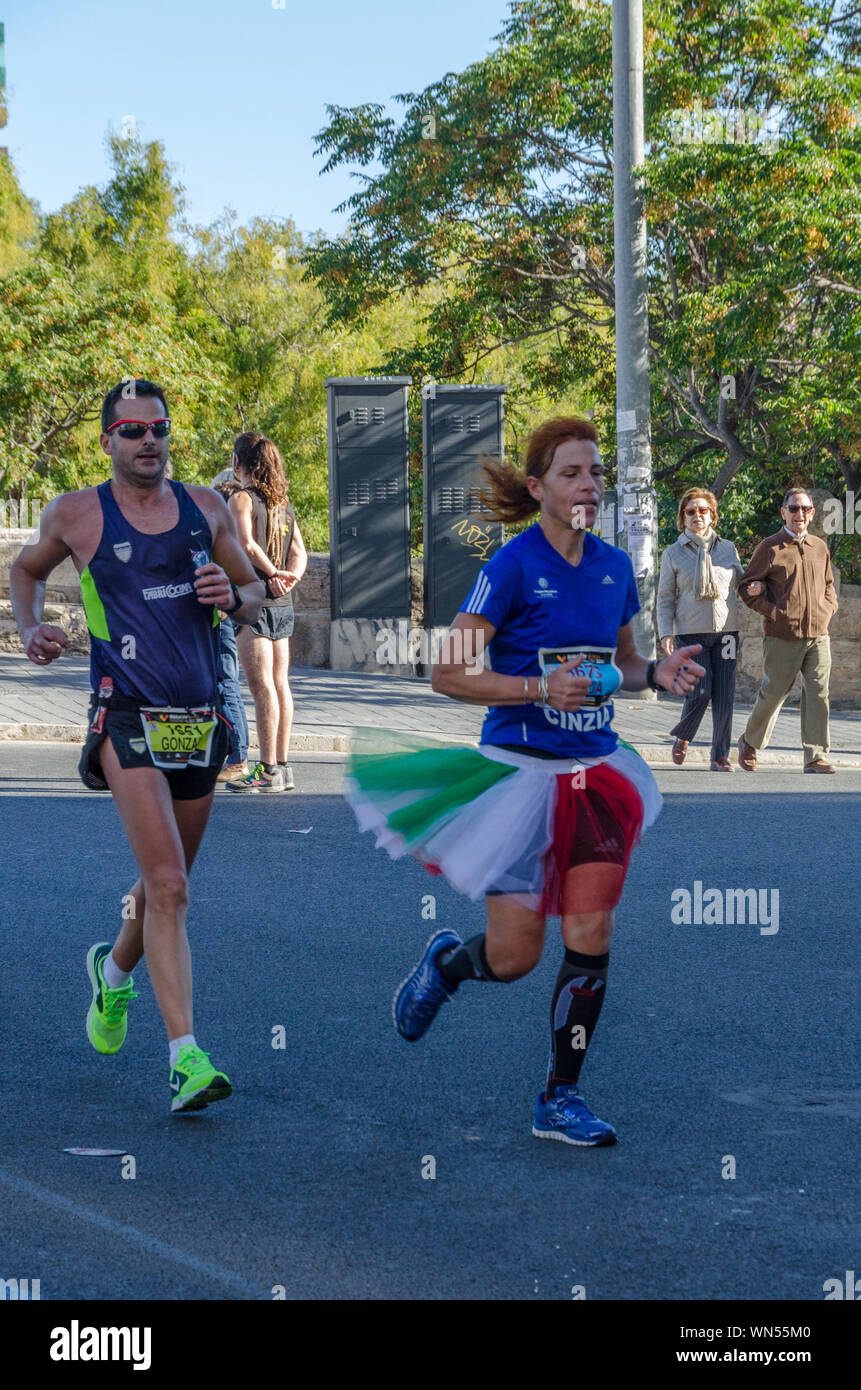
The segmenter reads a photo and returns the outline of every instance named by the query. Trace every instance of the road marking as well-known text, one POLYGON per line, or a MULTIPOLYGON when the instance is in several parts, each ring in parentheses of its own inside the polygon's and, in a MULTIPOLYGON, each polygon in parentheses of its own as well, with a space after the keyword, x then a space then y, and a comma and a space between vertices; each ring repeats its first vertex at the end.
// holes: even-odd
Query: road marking
POLYGON ((268 1290, 262 1285, 253 1285, 226 1269, 106 1216, 95 1210, 72 1201, 37 1184, 0 1170, 0 1181, 13 1190, 77 1219, 91 1224, 114 1236, 119 1236, 145 1251, 209 1279, 215 1280, 250 1298, 261 1299, 267 1296, 268 1290))

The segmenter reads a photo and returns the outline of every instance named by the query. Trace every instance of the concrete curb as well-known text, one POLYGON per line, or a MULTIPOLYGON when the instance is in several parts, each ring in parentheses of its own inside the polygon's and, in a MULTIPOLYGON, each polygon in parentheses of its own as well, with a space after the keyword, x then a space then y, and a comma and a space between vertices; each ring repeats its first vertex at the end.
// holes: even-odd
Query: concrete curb
MULTIPOLYGON (((0 742, 20 741, 41 742, 56 742, 82 744, 86 737, 86 726, 70 724, 26 723, 0 722, 0 742)), ((349 740, 348 734, 317 734, 305 733, 300 730, 295 732, 291 740, 291 747, 298 751, 327 751, 348 752, 349 740)))
MULTIPOLYGON (((0 722, 0 742, 11 741, 83 743, 86 735, 86 726, 69 724, 27 723, 0 722)), ((300 752, 308 751, 345 753, 349 751, 349 732, 307 733, 301 729, 295 729, 291 738, 291 749, 300 752)), ((774 751, 766 749, 759 752, 758 761, 760 766, 780 766, 802 771, 801 751, 774 751)), ((633 745, 648 764, 660 767, 675 767, 670 756, 671 743, 665 744, 649 744, 633 745)), ((685 766, 694 765, 708 767, 711 755, 707 747, 688 749, 685 766)), ((438 743, 462 744, 466 742, 475 746, 478 741, 444 736, 434 731, 409 731, 419 737, 424 735, 438 743)), ((838 754, 829 754, 829 760, 838 768, 861 768, 861 758, 838 754)))

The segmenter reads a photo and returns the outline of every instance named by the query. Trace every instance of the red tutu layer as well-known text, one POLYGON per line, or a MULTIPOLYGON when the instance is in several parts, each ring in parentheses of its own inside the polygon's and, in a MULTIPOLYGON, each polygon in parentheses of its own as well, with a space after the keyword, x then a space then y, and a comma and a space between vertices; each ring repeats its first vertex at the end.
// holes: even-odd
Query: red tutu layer
POLYGON ((576 779, 569 774, 556 776, 557 791, 552 844, 545 856, 543 893, 539 910, 547 916, 610 910, 620 902, 631 853, 639 842, 643 818, 643 803, 637 790, 628 779, 611 766, 603 763, 588 769, 588 786, 576 786, 576 779))

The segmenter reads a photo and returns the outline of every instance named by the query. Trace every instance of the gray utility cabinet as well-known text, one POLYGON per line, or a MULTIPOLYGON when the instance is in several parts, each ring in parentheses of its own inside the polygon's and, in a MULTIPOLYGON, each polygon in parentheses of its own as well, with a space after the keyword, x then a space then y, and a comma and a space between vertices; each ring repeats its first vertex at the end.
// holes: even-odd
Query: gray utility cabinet
POLYGON ((455 385, 434 384, 423 386, 424 575, 425 581, 425 623, 431 629, 450 625, 482 567, 503 543, 503 524, 488 519, 488 513, 477 497, 478 490, 486 481, 478 459, 483 453, 501 461, 504 449, 504 385, 455 385))
POLYGON ((327 378, 327 393, 331 574, 331 613, 333 618, 395 618, 410 617, 409 497, 408 476, 409 463, 407 394, 411 376, 327 378))

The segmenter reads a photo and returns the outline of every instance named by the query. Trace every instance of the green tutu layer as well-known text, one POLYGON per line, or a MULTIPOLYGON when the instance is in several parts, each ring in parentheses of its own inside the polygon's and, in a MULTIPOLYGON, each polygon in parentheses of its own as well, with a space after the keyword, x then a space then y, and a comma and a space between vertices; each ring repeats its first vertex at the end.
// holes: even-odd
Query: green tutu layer
POLYGON ((402 837, 408 846, 422 839, 431 827, 476 798, 494 785, 517 771, 515 767, 489 760, 472 748, 453 745, 428 746, 427 740, 412 739, 407 735, 377 734, 354 731, 346 774, 354 783, 360 797, 387 809, 386 820, 390 831, 402 837), (395 804, 400 797, 410 798, 408 803, 399 807, 395 804), (384 743, 387 751, 372 751, 384 743), (394 740, 401 746, 392 752, 394 740))
POLYGON ((545 760, 489 748, 483 750, 392 731, 354 729, 343 790, 361 831, 369 830, 393 860, 410 853, 432 874, 442 874, 455 889, 475 901, 488 893, 509 896, 544 916, 562 914, 565 877, 558 863, 568 864, 582 804, 588 815, 595 797, 615 816, 627 854, 660 810, 661 797, 649 767, 630 749, 622 748, 585 766, 586 784, 574 786, 568 760, 545 760))

